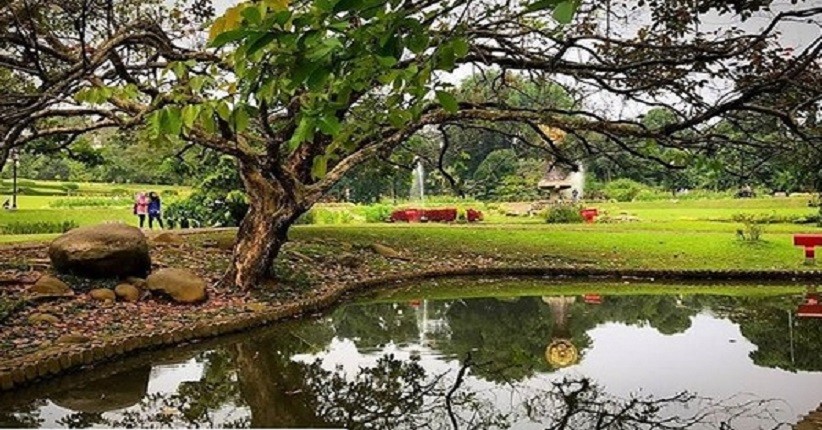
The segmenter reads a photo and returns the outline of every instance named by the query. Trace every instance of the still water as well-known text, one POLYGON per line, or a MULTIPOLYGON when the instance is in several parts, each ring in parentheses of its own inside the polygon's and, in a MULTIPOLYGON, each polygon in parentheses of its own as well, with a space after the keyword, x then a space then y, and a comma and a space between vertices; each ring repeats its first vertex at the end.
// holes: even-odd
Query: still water
POLYGON ((544 296, 457 298, 423 294, 373 297, 346 304, 327 314, 245 334, 132 359, 0 397, 0 425, 18 427, 265 427, 594 429, 701 429, 814 428, 810 414, 822 404, 822 319, 812 317, 814 307, 799 307, 815 297, 791 294, 765 296, 678 294, 615 295, 593 287, 600 293, 562 294, 562 287, 553 284, 544 296))

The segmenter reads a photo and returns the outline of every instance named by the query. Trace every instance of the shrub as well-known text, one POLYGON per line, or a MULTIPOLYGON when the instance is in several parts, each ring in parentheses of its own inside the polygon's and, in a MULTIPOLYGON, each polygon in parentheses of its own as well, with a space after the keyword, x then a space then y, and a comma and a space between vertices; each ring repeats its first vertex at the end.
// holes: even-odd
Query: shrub
POLYGON ((117 196, 124 196, 131 197, 133 193, 129 190, 124 188, 115 188, 110 191, 111 196, 112 195, 117 196))
POLYGON ((629 179, 617 179, 606 184, 603 188, 603 192, 606 197, 621 202, 628 202, 632 201, 639 196, 642 191, 650 189, 645 185, 629 179))
POLYGON ((351 212, 347 211, 336 211, 337 213, 336 223, 343 224, 349 224, 353 222, 355 218, 354 216, 351 212))
POLYGON ((63 189, 67 195, 71 195, 76 193, 79 189, 80 187, 78 184, 74 183, 66 183, 61 186, 62 191, 63 189))
POLYGON ((13 222, 0 227, 1 234, 40 234, 63 233, 79 226, 76 222, 69 220, 68 221, 56 222, 48 222, 44 221, 38 222, 13 222))
POLYGON ((295 222, 296 225, 311 225, 316 223, 316 211, 314 207, 299 217, 295 222))
POLYGON ((49 202, 49 206, 53 208, 65 208, 88 207, 117 207, 128 206, 132 204, 132 200, 130 198, 122 197, 111 197, 107 198, 75 198, 57 199, 49 202))
POLYGON ((242 191, 234 190, 223 194, 219 193, 207 194, 197 190, 187 199, 176 201, 166 206, 165 211, 165 218, 169 220, 169 225, 175 225, 185 228, 191 226, 238 226, 248 209, 248 205, 245 195, 242 191))
POLYGON ((764 232, 764 224, 769 221, 769 217, 755 214, 735 214, 732 219, 736 222, 741 222, 744 228, 737 230, 737 237, 741 240, 749 242, 757 242, 761 240, 762 235, 764 232))
POLYGON ((557 224, 578 223, 582 223, 584 220, 580 213, 581 207, 576 205, 556 205, 549 208, 541 214, 547 223, 557 224))
POLYGON ((294 224, 303 225, 324 225, 345 224, 349 224, 355 221, 355 215, 348 210, 330 209, 322 207, 314 207, 296 220, 294 224))
POLYGON ((363 213, 366 223, 379 223, 386 222, 389 218, 391 214, 392 210, 391 206, 387 205, 379 204, 364 207, 363 213))

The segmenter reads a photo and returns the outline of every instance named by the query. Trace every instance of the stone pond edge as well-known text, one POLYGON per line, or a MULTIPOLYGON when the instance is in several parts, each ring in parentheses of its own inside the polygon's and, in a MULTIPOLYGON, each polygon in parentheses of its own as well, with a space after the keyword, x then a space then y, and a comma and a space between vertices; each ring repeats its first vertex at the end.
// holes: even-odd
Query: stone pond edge
POLYGON ((0 371, 0 391, 8 391, 87 366, 122 357, 129 354, 242 331, 274 322, 325 309, 339 302, 345 295, 365 289, 408 283, 414 281, 445 277, 491 276, 495 277, 512 276, 566 278, 622 279, 681 281, 685 280, 702 281, 793 282, 822 280, 822 272, 777 270, 761 271, 737 270, 679 270, 578 268, 558 267, 470 267, 462 268, 429 270, 408 274, 385 276, 364 281, 342 284, 283 305, 195 324, 190 327, 160 330, 147 333, 126 335, 87 347, 80 345, 52 354, 44 355, 33 354, 5 362, 0 362, 0 366, 9 370, 0 371))

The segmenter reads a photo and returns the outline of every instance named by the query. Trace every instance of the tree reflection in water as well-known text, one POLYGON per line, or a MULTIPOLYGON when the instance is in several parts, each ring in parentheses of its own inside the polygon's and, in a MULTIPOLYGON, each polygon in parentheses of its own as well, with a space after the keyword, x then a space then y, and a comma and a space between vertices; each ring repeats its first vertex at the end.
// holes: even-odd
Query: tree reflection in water
POLYGON ((682 393, 667 398, 635 397, 624 399, 608 395, 591 380, 568 378, 552 382, 545 390, 510 385, 512 402, 502 409, 494 399, 466 382, 476 364, 467 356, 459 370, 433 374, 427 372, 416 357, 401 360, 390 354, 381 356, 374 366, 362 368, 352 377, 340 368, 325 370, 321 359, 310 363, 284 362, 273 354, 251 361, 241 361, 239 371, 242 386, 243 375, 254 377, 262 371, 282 371, 254 381, 254 388, 265 392, 253 393, 224 384, 218 385, 203 384, 174 394, 150 394, 137 405, 110 418, 106 415, 74 415, 60 423, 74 428, 93 424, 116 427, 177 426, 200 427, 275 427, 292 426, 341 427, 356 429, 502 429, 525 423, 540 423, 540 427, 555 430, 578 429, 722 429, 749 428, 738 424, 752 418, 761 424, 767 419, 772 429, 779 426, 766 415, 771 403, 760 401, 731 401, 717 402, 682 393), (250 416, 232 419, 216 418, 214 413, 223 406, 212 402, 217 397, 223 402, 248 404, 250 416), (243 398, 232 398, 214 391, 224 391, 243 398))
MULTIPOLYGON (((714 429, 753 428, 779 428, 780 423, 768 413, 784 404, 747 398, 707 399, 686 392, 663 398, 641 395, 624 398, 611 395, 591 379, 549 376, 554 369, 545 359, 545 347, 554 339, 568 339, 583 355, 592 342, 587 332, 605 322, 654 327, 663 334, 682 333, 691 326, 690 318, 705 309, 740 324, 742 333, 759 347, 750 354, 756 364, 792 370, 817 370, 821 368, 822 333, 817 322, 795 322, 789 339, 786 312, 795 305, 791 298, 760 298, 645 296, 637 297, 608 297, 602 304, 592 305, 568 299, 525 298, 505 300, 491 298, 428 303, 429 316, 437 321, 435 329, 421 336, 417 309, 407 304, 354 305, 342 307, 326 318, 279 325, 260 336, 197 355, 204 370, 200 380, 182 383, 174 393, 149 393, 133 406, 113 412, 94 404, 62 418, 57 424, 73 428, 95 425, 122 427, 315 427, 439 429, 506 428, 523 426, 553 429, 714 429), (367 350, 371 365, 354 370, 335 367, 330 345, 335 341, 350 341, 361 353, 367 350), (423 336, 438 365, 418 356, 384 353, 388 345, 413 346, 423 336)), ((41 410, 44 400, 40 399, 0 414, 0 424, 26 427, 42 425, 41 410)), ((138 380, 126 372, 103 382, 91 382, 76 392, 113 390, 129 386, 116 378, 138 380)), ((146 393, 145 385, 133 391, 146 393)), ((66 397, 58 392, 51 399, 66 397)))

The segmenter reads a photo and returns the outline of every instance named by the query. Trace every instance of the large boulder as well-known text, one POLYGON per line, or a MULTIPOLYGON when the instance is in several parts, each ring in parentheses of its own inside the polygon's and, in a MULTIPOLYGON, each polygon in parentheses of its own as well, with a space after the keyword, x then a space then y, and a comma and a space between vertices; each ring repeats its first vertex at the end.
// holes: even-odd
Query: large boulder
POLYGON ((122 224, 102 224, 73 229, 54 240, 49 247, 49 256, 55 269, 60 272, 95 278, 108 278, 134 276, 144 277, 150 270, 151 264, 148 244, 145 236, 140 229, 122 224))
POLYGON ((146 279, 147 289, 153 292, 160 292, 171 297, 175 301, 183 303, 193 303, 201 301, 206 298, 205 289, 206 285, 205 281, 190 271, 185 269, 165 268, 157 271, 153 273, 146 279))

